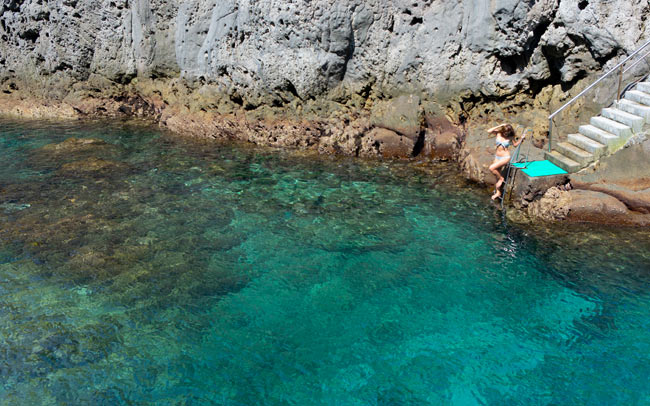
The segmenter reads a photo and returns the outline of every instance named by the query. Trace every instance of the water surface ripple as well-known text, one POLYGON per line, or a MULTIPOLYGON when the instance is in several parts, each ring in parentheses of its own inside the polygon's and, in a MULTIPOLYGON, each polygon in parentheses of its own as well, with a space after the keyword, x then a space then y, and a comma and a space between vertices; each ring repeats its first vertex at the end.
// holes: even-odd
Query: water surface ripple
POLYGON ((650 405, 650 233, 644 230, 603 228, 595 226, 551 227, 510 225, 488 201, 487 193, 463 182, 445 164, 424 166, 304 156, 237 145, 179 139, 142 124, 118 122, 19 122, 0 119, 0 225, 0 405, 633 405, 650 405), (70 138, 97 140, 71 142, 70 138))

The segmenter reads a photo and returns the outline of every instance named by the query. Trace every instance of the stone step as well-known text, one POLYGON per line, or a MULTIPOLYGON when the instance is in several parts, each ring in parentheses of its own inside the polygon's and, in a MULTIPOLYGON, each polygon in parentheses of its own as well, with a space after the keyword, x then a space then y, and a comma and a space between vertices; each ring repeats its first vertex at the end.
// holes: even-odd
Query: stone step
POLYGON ((626 139, 632 136, 632 131, 631 127, 613 120, 601 116, 591 117, 590 124, 608 132, 614 134, 619 137, 626 139))
POLYGON ((603 144, 591 138, 585 136, 581 134, 568 134, 568 142, 586 151, 591 153, 594 157, 596 159, 602 156, 606 153, 607 147, 603 144))
POLYGON ((620 138, 613 134, 592 125, 584 125, 579 127, 579 132, 583 135, 596 141, 607 146, 608 151, 610 150, 610 146, 614 145, 619 142, 620 138))
POLYGON ((643 92, 648 93, 650 94, 650 82, 641 82, 637 84, 636 89, 643 92))
POLYGON ((582 166, 577 162, 571 159, 560 153, 556 149, 550 152, 546 151, 545 154, 545 158, 566 171, 571 173, 580 170, 582 166))
POLYGON ((650 106, 650 94, 637 90, 630 90, 625 93, 624 98, 638 103, 643 105, 650 106))
POLYGON ((643 105, 628 99, 623 98, 619 101, 617 105, 618 109, 643 117, 648 122, 650 122, 650 106, 643 105))
POLYGON ((563 155, 579 163, 581 167, 587 166, 587 165, 595 160, 594 155, 591 153, 572 144, 568 142, 561 142, 556 145, 556 150, 563 155))
POLYGON ((632 128, 635 133, 637 133, 641 131, 645 122, 644 118, 637 115, 626 112, 617 108, 604 108, 600 114, 604 117, 626 125, 632 128))

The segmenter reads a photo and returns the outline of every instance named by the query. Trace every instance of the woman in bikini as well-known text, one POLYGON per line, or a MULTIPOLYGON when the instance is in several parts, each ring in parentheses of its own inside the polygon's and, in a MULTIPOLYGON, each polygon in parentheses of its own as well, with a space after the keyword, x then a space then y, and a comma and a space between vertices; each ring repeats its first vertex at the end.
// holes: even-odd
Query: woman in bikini
POLYGON ((492 196, 492 200, 495 200, 501 197, 501 190, 500 189, 505 180, 501 173, 502 168, 510 162, 510 153, 508 149, 511 143, 517 148, 525 138, 526 134, 524 133, 518 141, 513 141, 515 134, 513 127, 509 124, 502 124, 488 130, 488 134, 496 134, 496 145, 495 158, 493 163, 488 169, 497 177, 496 190, 492 196))

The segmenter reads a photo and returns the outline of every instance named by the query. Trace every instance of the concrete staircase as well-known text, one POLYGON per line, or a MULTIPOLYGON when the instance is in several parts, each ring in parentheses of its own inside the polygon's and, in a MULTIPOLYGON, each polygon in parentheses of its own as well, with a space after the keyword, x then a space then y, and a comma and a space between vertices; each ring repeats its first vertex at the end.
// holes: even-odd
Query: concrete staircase
POLYGON ((580 126, 578 134, 570 134, 565 142, 557 143, 552 151, 545 153, 547 159, 568 172, 576 172, 605 155, 611 154, 623 147, 630 137, 643 131, 646 123, 650 123, 650 82, 639 82, 634 90, 626 91, 623 99, 602 110, 600 116, 592 117, 589 124, 580 126))

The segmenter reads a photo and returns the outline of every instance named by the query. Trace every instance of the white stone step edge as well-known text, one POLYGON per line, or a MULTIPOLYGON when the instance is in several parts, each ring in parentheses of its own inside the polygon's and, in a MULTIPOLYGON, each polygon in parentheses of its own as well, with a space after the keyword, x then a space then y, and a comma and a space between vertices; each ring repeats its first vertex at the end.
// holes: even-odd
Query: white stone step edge
POLYGON ((620 101, 616 103, 616 107, 621 110, 643 117, 647 121, 645 122, 650 122, 650 106, 646 106, 625 98, 620 100, 620 101))
POLYGON ((627 139, 633 135, 632 128, 629 126, 602 116, 591 117, 590 124, 594 126, 616 135, 616 136, 627 139))
POLYGON ((545 151, 545 155, 546 159, 547 159, 556 165, 568 172, 575 172, 581 169, 581 165, 577 162, 563 155, 554 149, 552 152, 545 151))
POLYGON ((597 141, 582 134, 568 134, 568 142, 582 149, 591 153, 594 157, 596 159, 604 155, 607 150, 607 146, 597 141))
POLYGON ((587 165, 594 160, 594 155, 591 153, 575 145, 568 142, 563 142, 556 144, 556 150, 565 156, 579 163, 583 167, 587 165))
POLYGON ((615 145, 620 138, 615 135, 601 129, 592 125, 583 125, 579 127, 579 133, 600 143, 606 146, 608 151, 610 151, 610 145, 615 145))
POLYGON ((617 108, 603 108, 601 114, 604 117, 626 125, 632 128, 632 130, 636 133, 641 131, 645 123, 645 119, 637 115, 626 112, 617 108))
POLYGON ((636 87, 637 90, 647 93, 650 93, 650 82, 639 82, 636 87))
POLYGON ((627 92, 626 92, 624 96, 625 99, 631 100, 638 103, 646 106, 650 106, 650 94, 637 90, 631 90, 627 92))

